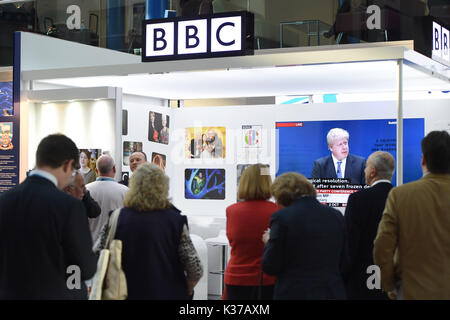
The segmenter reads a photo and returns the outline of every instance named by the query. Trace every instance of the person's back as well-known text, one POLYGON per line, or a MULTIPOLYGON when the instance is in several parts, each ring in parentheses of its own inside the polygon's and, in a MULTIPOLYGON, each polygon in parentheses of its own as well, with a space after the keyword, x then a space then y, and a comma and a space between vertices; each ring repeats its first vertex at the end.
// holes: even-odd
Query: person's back
POLYGON ((96 258, 92 251, 92 243, 82 202, 59 190, 69 183, 78 153, 76 146, 70 139, 62 135, 50 135, 42 140, 38 147, 37 156, 37 170, 33 170, 24 182, 0 196, 0 299, 87 299, 87 293, 84 282, 94 275, 96 268, 96 258))
POLYGON ((282 230, 277 230, 280 234, 284 233, 284 249, 282 257, 283 268, 277 274, 274 298, 281 299, 339 299, 345 297, 343 285, 340 273, 340 263, 344 248, 344 224, 342 214, 336 210, 320 204, 314 197, 302 197, 289 206, 273 214, 272 219, 277 221, 282 230))
POLYGON ((65 211, 73 211, 72 207, 81 211, 72 214, 83 214, 76 200, 58 190, 51 183, 41 182, 42 178, 36 177, 30 177, 15 189, 5 193, 0 198, 0 232, 7 241, 1 241, 2 260, 14 265, 14 268, 6 268, 0 267, 0 299, 67 299, 71 297, 64 276, 67 270, 59 263, 64 259, 64 255, 56 244, 62 238, 70 218, 60 214, 60 208, 65 207, 65 211), (36 208, 31 215, 29 211, 21 210, 21 208, 36 208), (49 259, 42 259, 43 251, 47 251, 46 255, 49 259), (8 198, 7 202, 2 200, 8 198), (47 207, 43 207, 44 202, 47 207))
POLYGON ((374 244, 374 261, 381 269, 381 281, 383 288, 391 299, 450 299, 450 196, 450 134, 446 131, 431 131, 421 141, 422 156, 421 164, 423 176, 420 180, 393 188, 389 194, 374 244))
POLYGON ((178 248, 184 224, 188 224, 186 218, 180 214, 178 210, 172 209, 157 210, 148 212, 141 212, 125 207, 121 212, 118 223, 115 239, 122 240, 123 249, 122 254, 122 265, 126 276, 128 289, 128 299, 148 299, 155 300, 160 299, 183 300, 188 298, 185 275, 178 254, 178 248))
POLYGON ((313 198, 305 197, 296 202, 292 208, 285 208, 286 212, 279 212, 280 219, 288 224, 286 239, 288 247, 297 249, 289 251, 288 262, 287 267, 294 273, 321 277, 323 275, 339 273, 339 265, 344 239, 342 214, 336 210, 320 204, 320 203, 313 198))
POLYGON ((400 225, 399 232, 399 260, 403 289, 406 299, 450 299, 450 279, 449 275, 450 255, 450 174, 434 174, 430 173, 421 179, 393 189, 388 202, 388 206, 395 205, 399 209, 397 219, 400 225))
POLYGON ((100 205, 101 213, 97 218, 89 219, 89 223, 93 241, 95 241, 98 237, 102 228, 109 218, 109 213, 113 210, 123 207, 123 201, 128 188, 124 185, 120 184, 112 179, 110 180, 105 180, 95 181, 86 185, 86 189, 89 191, 93 199, 100 205))

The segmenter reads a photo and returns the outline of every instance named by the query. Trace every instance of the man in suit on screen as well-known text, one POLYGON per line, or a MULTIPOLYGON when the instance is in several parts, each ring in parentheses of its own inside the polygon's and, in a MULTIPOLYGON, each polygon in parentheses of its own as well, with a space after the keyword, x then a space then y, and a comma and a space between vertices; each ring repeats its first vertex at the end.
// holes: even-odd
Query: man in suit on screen
POLYGON ((339 128, 333 128, 328 132, 327 137, 328 148, 331 151, 331 155, 318 159, 314 161, 313 169, 311 174, 311 178, 346 178, 350 179, 352 184, 358 184, 365 185, 365 176, 364 172, 365 166, 365 159, 359 156, 353 155, 349 153, 349 134, 346 130, 339 128))

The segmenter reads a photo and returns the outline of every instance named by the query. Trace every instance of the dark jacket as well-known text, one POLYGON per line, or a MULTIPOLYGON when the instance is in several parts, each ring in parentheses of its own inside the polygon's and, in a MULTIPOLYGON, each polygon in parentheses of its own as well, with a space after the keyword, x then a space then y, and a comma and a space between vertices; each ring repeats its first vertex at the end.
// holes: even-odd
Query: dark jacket
POLYGON ((85 211, 82 202, 59 190, 53 183, 46 179, 38 176, 30 176, 24 182, 0 196, 0 299, 87 299, 87 293, 84 281, 92 278, 96 270, 96 258, 92 250, 92 242, 85 211), (81 269, 80 289, 69 289, 67 284, 74 284, 76 272, 70 271, 69 266, 77 266, 81 269))
POLYGON ((274 299, 345 299, 345 291, 341 276, 340 265, 345 253, 345 234, 344 219, 341 213, 335 209, 322 205, 314 197, 308 196, 296 200, 293 205, 284 208, 274 213, 271 218, 270 229, 270 239, 265 246, 264 250, 262 266, 264 272, 277 276, 274 292, 274 299))
POLYGON ((99 216, 101 212, 101 209, 99 205, 91 196, 89 191, 87 190, 82 199, 83 204, 85 208, 87 217, 90 218, 95 218, 99 216))
MULTIPOLYGON (((364 171, 366 162, 364 158, 356 155, 348 154, 346 162, 345 173, 344 178, 349 178, 352 184, 358 184, 365 185, 365 176, 364 171)), ((337 178, 336 171, 333 160, 331 155, 321 158, 314 161, 313 169, 311 174, 311 178, 337 178)))
POLYGON ((385 205, 388 194, 392 188, 392 183, 381 182, 370 188, 351 194, 348 200, 345 215, 345 219, 348 243, 349 261, 349 268, 344 276, 348 298, 351 299, 387 299, 387 296, 379 290, 375 289, 371 290, 367 289, 367 280, 373 273, 367 274, 367 266, 374 265, 373 256, 373 252, 374 242, 385 205))
POLYGON ((175 208, 145 212, 139 212, 129 208, 122 208, 119 218, 115 238, 122 240, 122 265, 126 277, 128 290, 128 299, 133 300, 137 299, 154 300, 162 299, 167 300, 184 300, 188 298, 185 273, 179 258, 178 250, 180 243, 183 226, 188 220, 175 208))
POLYGON ((129 183, 129 176, 127 175, 125 175, 123 180, 121 180, 117 183, 124 185, 128 187, 129 183))

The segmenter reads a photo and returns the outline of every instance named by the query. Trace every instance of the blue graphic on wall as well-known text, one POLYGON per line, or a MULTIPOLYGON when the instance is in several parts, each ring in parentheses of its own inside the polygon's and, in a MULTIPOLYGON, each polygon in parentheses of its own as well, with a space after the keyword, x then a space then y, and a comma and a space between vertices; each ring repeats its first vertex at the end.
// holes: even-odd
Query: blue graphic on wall
MULTIPOLYGON (((293 171, 298 172, 310 179, 314 160, 331 154, 328 148, 326 137, 329 130, 333 128, 341 128, 349 131, 349 152, 367 159, 370 154, 378 150, 390 152, 396 159, 396 119, 377 119, 375 120, 360 120, 280 122, 276 122, 277 142, 277 176, 285 172, 293 171)), ((403 172, 403 182, 407 183, 421 178, 422 174, 420 162, 421 158, 421 140, 424 136, 424 118, 404 119, 403 172)), ((394 172, 393 185, 396 185, 396 178, 394 172)))
POLYGON ((185 199, 212 199, 221 200, 225 199, 225 169, 200 169, 185 169, 185 199))
POLYGON ((0 82, 0 116, 12 116, 13 114, 13 91, 12 82, 0 82))

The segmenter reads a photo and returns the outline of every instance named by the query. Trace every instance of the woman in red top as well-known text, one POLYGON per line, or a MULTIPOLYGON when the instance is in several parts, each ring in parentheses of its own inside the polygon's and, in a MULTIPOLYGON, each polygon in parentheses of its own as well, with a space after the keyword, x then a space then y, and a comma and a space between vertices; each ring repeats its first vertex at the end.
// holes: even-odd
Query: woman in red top
POLYGON ((276 204, 267 200, 271 197, 270 188, 272 184, 268 165, 255 164, 246 169, 242 175, 238 190, 238 198, 245 200, 232 205, 226 209, 227 222, 226 227, 226 232, 231 248, 231 256, 225 272, 226 300, 249 300, 258 298, 258 291, 261 284, 261 275, 263 277, 260 297, 264 300, 272 299, 275 277, 263 274, 261 266, 264 244, 261 239, 264 232, 269 227, 271 214, 279 209, 276 204))

